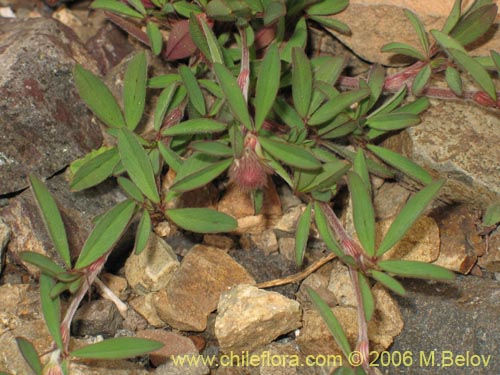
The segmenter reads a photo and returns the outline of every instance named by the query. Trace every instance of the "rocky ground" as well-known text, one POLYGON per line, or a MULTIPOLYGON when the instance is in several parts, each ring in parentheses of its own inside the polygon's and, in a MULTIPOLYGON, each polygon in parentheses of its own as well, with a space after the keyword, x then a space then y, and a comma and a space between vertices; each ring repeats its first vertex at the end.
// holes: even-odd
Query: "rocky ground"
MULTIPOLYGON (((165 348, 147 357, 132 361, 76 362, 74 374, 204 374, 319 375, 331 373, 330 366, 280 366, 228 367, 215 363, 195 366, 174 366, 170 355, 191 355, 218 356, 233 352, 295 356, 303 361, 307 355, 322 356, 338 353, 337 346, 305 293, 305 285, 314 288, 330 305, 353 343, 357 332, 355 302, 346 267, 334 259, 300 282, 272 288, 259 288, 261 283, 301 272, 294 264, 294 226, 305 207, 285 186, 269 185, 262 215, 254 215, 249 197, 230 187, 219 201, 214 186, 185 197, 190 205, 200 199, 239 219, 241 229, 230 235, 192 236, 162 222, 156 227, 143 254, 131 255, 133 230, 117 246, 100 278, 126 304, 123 310, 99 294, 99 287, 83 302, 72 325, 73 346, 102 337, 133 335, 164 341, 165 348)), ((53 251, 25 178, 30 172, 45 177, 50 190, 58 199, 73 249, 79 249, 93 226, 92 219, 126 197, 112 181, 78 194, 68 191, 67 165, 104 142, 101 127, 77 95, 71 76, 75 62, 103 76, 117 94, 126 59, 143 47, 106 20, 101 12, 88 12, 88 2, 12 0, 0 0, 0 257, 0 370, 12 374, 30 374, 13 338, 20 336, 30 339, 41 354, 50 348, 51 342, 40 311, 36 269, 20 261, 19 252, 29 250, 51 255, 53 251)), ((374 363, 382 374, 500 374, 500 298, 500 229, 481 233, 480 220, 488 203, 500 199, 500 112, 465 102, 433 102, 432 108, 423 115, 423 123, 385 141, 387 146, 402 152, 437 175, 448 179, 445 191, 395 249, 386 255, 440 264, 460 275, 454 282, 444 283, 405 280, 408 296, 395 297, 375 284, 376 313, 368 328, 373 349, 383 353, 374 363), (412 362, 397 363, 401 355, 412 362)), ((316 53, 348 55, 352 74, 364 73, 370 61, 398 65, 377 52, 392 30, 405 29, 402 9, 397 1, 372 2, 355 0, 344 20, 353 28, 353 37, 342 40, 354 54, 330 35, 314 30, 311 45, 316 53), (376 34, 365 24, 378 22, 376 34), (389 13, 394 21, 384 25, 389 13)), ((378 234, 382 235, 413 190, 404 182, 374 180, 378 234)), ((427 9, 422 1, 405 2, 430 25, 442 23, 445 12, 434 5, 427 9)), ((309 264, 328 253, 320 241, 312 241, 307 260, 309 264)), ((500 50, 500 36, 495 34, 480 48, 500 50)), ((343 217, 346 228, 352 230, 350 207, 345 201, 343 217)), ((154 75, 166 70, 164 64, 151 58, 154 75)), ((407 36, 398 32, 398 41, 407 36)))

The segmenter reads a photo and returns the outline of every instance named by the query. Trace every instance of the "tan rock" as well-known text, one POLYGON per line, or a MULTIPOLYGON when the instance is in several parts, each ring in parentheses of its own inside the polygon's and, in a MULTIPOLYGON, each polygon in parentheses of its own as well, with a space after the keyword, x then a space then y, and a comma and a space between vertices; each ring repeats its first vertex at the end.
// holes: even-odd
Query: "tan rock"
POLYGON ((338 305, 338 302, 335 295, 332 291, 328 289, 329 283, 330 281, 328 276, 320 274, 319 272, 315 272, 307 277, 301 284, 298 291, 296 295, 299 302, 303 305, 310 304, 310 300, 307 292, 307 288, 310 288, 320 295, 320 296, 328 305, 332 307, 338 305))
POLYGON ((278 239, 278 241, 279 251, 282 256, 288 260, 294 262, 296 261, 295 250, 295 238, 293 237, 282 237, 278 239))
POLYGON ((127 280, 132 288, 138 293, 143 294, 153 291, 157 291, 165 287, 175 271, 180 266, 177 257, 172 248, 163 240, 154 233, 151 233, 146 246, 144 250, 137 256, 134 252, 127 260, 125 266, 125 273, 127 280))
POLYGON ((209 246, 217 247, 218 248, 224 250, 229 250, 233 248, 234 244, 234 242, 230 237, 222 235, 216 234, 205 234, 203 237, 203 243, 209 246))
POLYGON ((147 293, 149 294, 139 296, 132 299, 128 301, 131 307, 145 319, 146 319, 149 324, 154 327, 163 327, 167 325, 159 318, 154 305, 154 293, 147 293))
POLYGON ((127 295, 127 288, 128 286, 127 281, 125 278, 109 273, 104 273, 99 276, 102 282, 104 282, 107 287, 117 296, 121 299, 125 299, 127 295))
POLYGON ((273 252, 278 251, 278 241, 276 235, 272 229, 267 229, 259 233, 254 233, 246 235, 241 236, 240 243, 243 249, 247 250, 258 249, 264 251, 265 254, 268 255, 273 252))
POLYGON ((278 235, 282 232, 288 235, 292 233, 295 234, 298 221, 300 217, 304 211, 307 205, 301 204, 301 205, 293 207, 286 211, 276 224, 275 223, 274 229, 277 231, 278 235))
POLYGON ((385 182, 380 188, 374 196, 373 204, 375 213, 377 219, 388 219, 396 216, 402 207, 404 206, 410 195, 410 192, 399 184, 395 183, 385 182))
POLYGON ((500 272, 500 230, 497 230, 490 235, 488 243, 488 248, 485 254, 479 258, 478 262, 479 266, 492 272, 500 272))
POLYGON ((158 316, 165 322, 178 330, 202 331, 206 328, 208 315, 215 310, 221 293, 231 286, 243 283, 255 285, 255 281, 242 266, 235 261, 224 251, 216 248, 199 245, 195 245, 186 255, 182 261, 180 266, 171 279, 166 288, 155 294, 154 303, 158 316))
POLYGON ((301 311, 299 303, 285 297, 279 293, 260 290, 254 286, 241 284, 222 294, 217 308, 218 314, 215 323, 215 334, 219 342, 222 351, 226 353, 246 351, 250 351, 269 343, 278 337, 300 327, 301 311))
POLYGON ((332 263, 333 267, 330 275, 327 290, 332 293, 339 306, 349 306, 354 307, 357 305, 354 291, 352 287, 352 283, 349 272, 348 268, 339 260, 333 260, 332 263))
POLYGON ((152 363, 156 367, 170 360, 172 356, 180 356, 189 355, 193 356, 199 354, 192 340, 185 336, 173 332, 169 332, 162 330, 143 330, 138 332, 137 333, 137 337, 159 341, 164 344, 164 347, 156 351, 150 353, 149 357, 152 363))

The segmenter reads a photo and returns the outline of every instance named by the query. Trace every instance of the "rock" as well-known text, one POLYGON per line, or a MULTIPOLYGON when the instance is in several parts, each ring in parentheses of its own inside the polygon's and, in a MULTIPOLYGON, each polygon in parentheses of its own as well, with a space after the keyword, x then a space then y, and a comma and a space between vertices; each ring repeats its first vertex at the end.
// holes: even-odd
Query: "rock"
POLYGON ((281 206, 282 212, 287 212, 290 208, 298 206, 298 205, 302 204, 302 201, 293 193, 291 189, 287 184, 284 184, 280 186, 279 185, 278 190, 281 202, 281 206))
POLYGON ((286 259, 292 262, 295 262, 296 258, 295 253, 295 238, 293 237, 282 237, 278 239, 278 241, 279 253, 286 259))
POLYGON ((302 305, 311 304, 306 289, 310 288, 320 295, 321 298, 330 306, 336 306, 338 303, 334 293, 328 289, 329 281, 329 277, 318 272, 315 272, 304 279, 300 286, 299 290, 297 294, 297 299, 302 305))
POLYGON ((179 266, 179 262, 176 255, 171 247, 162 239, 152 232, 144 250, 137 256, 134 252, 127 260, 125 266, 125 274, 128 282, 135 292, 142 294, 157 291, 164 288, 168 283, 172 276, 179 266))
POLYGON ((331 262, 333 266, 330 275, 328 283, 327 289, 333 296, 338 305, 342 306, 346 306, 353 307, 357 306, 356 299, 349 272, 348 268, 341 261, 336 259, 331 262))
POLYGON ((439 257, 434 263, 451 270, 465 274, 469 273, 472 268, 476 263, 478 255, 483 255, 485 248, 485 244, 483 239, 479 236, 476 225, 479 221, 478 217, 474 216, 468 208, 464 206, 458 206, 450 209, 446 209, 437 214, 437 219, 440 230, 440 238, 441 244, 439 257))
POLYGON ((154 327, 164 327, 166 324, 159 318, 154 305, 154 293, 147 293, 149 294, 139 296, 132 299, 128 301, 131 307, 145 319, 146 319, 149 324, 154 327))
POLYGON ((95 336, 102 335, 108 337, 113 337, 122 325, 123 319, 115 305, 110 300, 99 299, 101 300, 94 300, 82 305, 77 311, 72 322, 71 327, 72 334, 78 336, 95 336))
POLYGON ((218 314, 215 323, 215 333, 222 351, 226 353, 232 352, 236 353, 246 350, 251 351, 261 346, 269 343, 278 337, 300 327, 301 311, 299 303, 289 299, 278 293, 260 290, 254 286, 241 284, 222 294, 217 308, 218 314))
MULTIPOLYGON (((355 0, 350 2, 348 8, 339 14, 332 16, 334 18, 348 24, 351 32, 348 36, 331 30, 336 37, 350 48, 358 56, 365 60, 386 65, 397 65, 409 62, 398 56, 381 52, 381 47, 390 42, 403 42, 421 49, 416 33, 410 22, 403 12, 405 8, 414 11, 423 23, 426 30, 441 29, 453 5, 454 0, 445 0, 438 3, 427 0, 384 0, 375 2, 368 0, 355 0)), ((500 32, 497 28, 482 38, 480 43, 474 43, 479 46, 472 51, 473 55, 489 55, 489 50, 500 50, 499 37, 500 32)), ((463 1, 464 5, 469 6, 473 1, 463 1)))
POLYGON ((196 365, 190 365, 185 362, 181 365, 170 362, 165 363, 167 364, 162 365, 155 370, 154 374, 157 375, 206 375, 210 373, 210 369, 201 361, 196 365))
MULTIPOLYGON (((450 375, 473 374, 495 374, 500 373, 500 362, 494 358, 500 349, 500 332, 498 328, 498 322, 500 318, 499 298, 500 282, 471 276, 458 276, 453 282, 441 283, 418 280, 403 280, 403 284, 408 294, 403 297, 396 297, 405 322, 405 330, 395 339, 390 351, 399 352, 409 351, 413 355, 414 364, 418 363, 420 353, 424 353, 426 358, 435 357, 435 366, 429 365, 417 366, 418 374, 426 375, 443 374, 450 375), (450 353, 455 358, 459 355, 467 355, 483 355, 485 359, 490 359, 487 366, 483 362, 476 366, 467 365, 459 366, 454 364, 441 370, 437 370, 437 364, 445 364, 442 354, 448 354, 448 365, 450 353)), ((384 374, 397 375, 408 374, 408 368, 390 366, 384 369, 384 374)))
POLYGON ((256 248, 263 250, 266 255, 269 255, 270 253, 278 251, 278 241, 274 232, 272 229, 267 229, 259 233, 255 233, 246 235, 242 235, 240 239, 240 243, 243 249, 247 250, 251 250, 256 248))
POLYGON ((283 215, 279 220, 274 227, 274 230, 277 231, 278 236, 282 234, 286 235, 295 234, 297 224, 300 217, 304 211, 306 207, 303 203, 299 205, 291 208, 283 214, 283 215))
POLYGON ((14 285, 8 284, 0 285, 0 294, 2 297, 2 308, 0 312, 0 338, 5 332, 14 330, 29 321, 35 321, 43 318, 39 307, 40 303, 39 291, 28 284, 18 284, 14 285))
POLYGON ((109 273, 104 273, 99 275, 99 277, 104 284, 118 297, 121 299, 126 299, 127 295, 127 288, 128 286, 127 281, 125 278, 109 273))
POLYGON ((159 341, 164 344, 164 347, 156 351, 150 353, 149 356, 151 362, 156 368, 170 360, 172 356, 177 356, 181 357, 189 355, 193 356, 199 354, 192 340, 187 337, 171 332, 160 330, 143 330, 136 333, 138 337, 159 341))
POLYGON ((400 209, 404 206, 410 195, 410 192, 399 184, 389 182, 385 182, 377 192, 374 197, 373 204, 375 212, 376 218, 380 220, 394 218, 399 213, 400 209))
POLYGON ((96 71, 96 64, 87 54, 75 35, 68 29, 56 21, 44 18, 24 21, 10 20, 3 19, 0 23, 0 58, 2 62, 0 69, 0 107, 2 114, 0 121, 0 131, 3 135, 0 139, 0 195, 20 190, 28 187, 27 178, 28 174, 36 174, 42 177, 48 177, 61 170, 75 159, 100 146, 102 138, 99 126, 93 121, 90 113, 78 94, 73 82, 73 68, 76 62, 96 71))
POLYGON ((0 217, 0 275, 2 272, 5 260, 5 250, 10 239, 11 233, 11 231, 8 225, 4 223, 4 222, 0 217))
POLYGON ((217 247, 218 248, 224 250, 229 250, 233 248, 234 244, 234 242, 230 237, 222 235, 216 234, 205 234, 203 237, 203 243, 209 246, 217 247))
POLYGON ((496 273, 500 272, 500 230, 497 230, 490 235, 488 242, 488 248, 485 254, 479 258, 478 264, 483 268, 496 273))
MULTIPOLYGON (((400 259, 427 262, 427 263, 434 262, 438 257, 440 253, 440 233, 439 228, 436 222, 432 217, 422 216, 415 221, 415 222, 400 241, 382 256, 382 259, 400 259)), ((376 223, 377 248, 380 243, 388 231, 394 219, 389 219, 376 223)))
POLYGON ((440 198, 457 203, 465 203, 477 209, 484 209, 492 202, 500 198, 500 150, 497 146, 500 142, 500 135, 497 128, 500 118, 498 111, 491 110, 466 102, 447 101, 445 106, 438 100, 431 100, 431 106, 422 116, 422 123, 415 127, 409 128, 385 141, 384 145, 406 156, 434 174, 448 180, 441 192, 440 198))
POLYGON ((141 364, 137 364, 126 360, 88 360, 83 363, 83 360, 79 361, 71 361, 70 370, 71 375, 146 375, 150 374, 141 364))
POLYGON ((231 286, 243 283, 254 284, 255 280, 248 274, 246 270, 235 261, 224 251, 216 248, 196 244, 186 255, 182 261, 179 269, 175 272, 167 286, 155 295, 154 304, 160 319, 177 329, 191 331, 202 331, 206 329, 208 315, 216 309, 220 294, 231 286))

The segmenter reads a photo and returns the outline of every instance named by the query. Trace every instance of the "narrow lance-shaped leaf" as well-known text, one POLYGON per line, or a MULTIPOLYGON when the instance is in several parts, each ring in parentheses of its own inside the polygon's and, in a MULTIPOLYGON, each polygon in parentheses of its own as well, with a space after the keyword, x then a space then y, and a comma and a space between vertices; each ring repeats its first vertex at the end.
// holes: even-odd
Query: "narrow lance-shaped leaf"
POLYGON ((329 28, 341 33, 348 35, 351 31, 348 25, 341 21, 337 19, 329 17, 323 16, 316 16, 315 15, 308 17, 311 19, 319 23, 325 27, 329 28))
POLYGON ((121 127, 125 126, 125 121, 122 115, 121 110, 116 100, 103 82, 91 72, 85 69, 80 65, 76 65, 74 69, 74 74, 75 84, 78 90, 80 96, 91 110, 102 122, 111 127, 121 127))
POLYGON ((236 79, 224 65, 220 64, 214 64, 215 73, 224 93, 226 99, 235 117, 249 130, 253 130, 252 122, 249 114, 247 105, 236 79))
POLYGON ((204 19, 200 17, 200 23, 207 42, 210 54, 207 58, 210 58, 213 63, 218 63, 223 64, 224 60, 220 46, 215 35, 204 19))
POLYGON ((233 151, 232 148, 221 142, 215 141, 201 141, 197 142, 194 142, 189 145, 194 150, 207 154, 216 156, 229 157, 233 155, 233 151))
POLYGON ((392 42, 383 46, 381 49, 382 52, 387 52, 405 55, 415 58, 421 61, 425 61, 425 56, 418 50, 414 47, 410 45, 404 43, 396 42, 392 42))
POLYGON ((40 284, 40 297, 42 310, 45 322, 50 333, 53 338, 55 343, 60 350, 63 350, 63 342, 60 328, 61 320, 61 315, 60 302, 59 298, 52 299, 50 296, 50 292, 56 282, 49 276, 42 273, 39 280, 40 284))
POLYGON ((158 148, 164 160, 170 168, 176 172, 178 172, 180 169, 182 165, 182 160, 179 156, 179 155, 169 148, 165 146, 162 142, 158 142, 158 148))
POLYGON ((353 220, 357 235, 361 244, 369 256, 373 256, 375 252, 375 217, 370 195, 361 177, 356 173, 350 172, 348 175, 348 183, 353 209, 353 220))
POLYGON ((203 116, 206 115, 206 109, 205 100, 202 92, 196 78, 190 69, 184 65, 179 66, 179 72, 186 88, 188 94, 189 100, 198 113, 199 113, 203 116))
POLYGON ((195 172, 179 178, 175 180, 172 186, 171 185, 171 190, 178 192, 183 192, 193 190, 200 187, 205 185, 217 177, 225 171, 232 164, 233 160, 232 158, 213 163, 195 172))
POLYGON ((367 123, 371 128, 379 130, 388 131, 392 131, 397 130, 416 125, 420 123, 420 116, 410 113, 396 113, 392 113, 382 114, 378 114, 375 116, 367 118, 367 123))
POLYGON ((348 6, 349 2, 348 0, 327 0, 325 1, 321 1, 308 7, 306 11, 308 15, 330 15, 338 13, 345 9, 348 6))
POLYGON ((496 202, 488 206, 487 210, 486 211, 482 220, 482 224, 485 226, 490 226, 495 225, 500 222, 500 202, 496 202))
POLYGON ((123 3, 117 0, 95 0, 91 3, 90 8, 96 9, 100 9, 112 11, 117 13, 135 18, 143 19, 143 15, 129 7, 123 3))
POLYGON ((128 64, 124 79, 123 94, 125 118, 128 129, 134 130, 137 126, 143 115, 145 104, 147 76, 147 62, 145 52, 140 52, 132 58, 128 64))
POLYGON ((272 44, 268 49, 266 54, 260 66, 256 87, 255 104, 255 126, 258 131, 261 127, 266 117, 273 105, 279 88, 280 82, 281 63, 279 56, 279 52, 276 44, 272 44))
POLYGON ((118 177, 117 181, 120 186, 129 196, 131 198, 137 201, 138 202, 144 202, 144 197, 142 193, 138 187, 130 180, 128 178, 122 177, 120 177, 122 176, 118 177))
POLYGON ((457 96, 461 96, 463 92, 462 87, 462 80, 459 72, 454 68, 450 66, 449 65, 446 69, 445 74, 445 78, 447 83, 450 88, 457 96))
POLYGON ((177 84, 171 84, 165 88, 160 95, 156 103, 154 118, 154 127, 156 131, 159 131, 161 128, 166 114, 169 109, 176 92, 177 88, 177 84))
POLYGON ((428 172, 424 169, 407 158, 398 153, 384 148, 379 146, 371 145, 367 145, 367 148, 372 152, 378 157, 388 164, 398 169, 410 177, 424 184, 429 184, 432 182, 432 178, 428 172))
POLYGON ((207 208, 183 208, 181 209, 171 209, 166 211, 166 215, 177 225, 184 229, 199 233, 208 233, 229 232, 235 230, 238 226, 237 221, 232 217, 226 214, 207 208))
POLYGON ((308 113, 312 95, 312 82, 313 84, 312 70, 310 62, 303 50, 297 47, 292 50, 292 62, 293 66, 292 75, 292 93, 294 106, 298 113, 302 118, 306 117, 308 113))
POLYGON ((491 56, 493 61, 495 65, 497 70, 499 73, 500 75, 500 54, 497 52, 492 50, 491 52, 491 56))
POLYGON ((41 363, 37 352, 35 348, 31 342, 22 337, 16 337, 16 342, 21 353, 23 357, 26 361, 30 367, 35 373, 37 375, 42 375, 42 371, 43 371, 41 363))
POLYGON ((379 282, 392 291, 402 296, 403 296, 407 293, 406 292, 404 288, 401 284, 401 283, 391 276, 383 272, 381 272, 376 270, 372 270, 371 269, 370 274, 375 280, 379 282))
POLYGON ((362 149, 358 149, 353 164, 353 169, 356 174, 361 178, 365 186, 369 193, 370 195, 371 193, 371 182, 367 166, 365 157, 362 149))
POLYGON ((100 217, 91 233, 87 239, 83 247, 74 269, 82 269, 89 266, 98 259, 112 249, 127 227, 135 211, 136 203, 130 200, 127 200, 117 205, 100 217))
POLYGON ((357 274, 361 295, 363 303, 363 308, 366 320, 370 321, 372 317, 375 310, 375 304, 373 296, 371 291, 371 287, 369 282, 365 276, 360 272, 358 270, 357 274))
POLYGON ((42 272, 55 278, 58 274, 65 273, 65 269, 60 266, 48 257, 42 254, 30 251, 24 251, 20 253, 21 260, 29 263, 39 268, 42 272))
POLYGON ((56 203, 54 199, 44 184, 35 176, 31 175, 29 178, 33 193, 43 218, 43 220, 51 238, 55 248, 62 259, 68 268, 71 268, 71 260, 68 241, 63 221, 56 203))
POLYGON ((194 12, 189 15, 189 29, 191 37, 193 41, 196 46, 207 59, 213 62, 211 58, 210 50, 205 36, 202 28, 199 22, 203 21, 201 19, 199 21, 195 13, 194 12))
POLYGON ((96 359, 118 359, 129 358, 141 355, 161 349, 165 344, 155 341, 146 339, 131 337, 120 337, 116 338, 108 339, 97 343, 88 345, 73 351, 69 354, 74 357, 96 359))
POLYGON ((299 266, 302 266, 309 235, 311 219, 312 204, 310 202, 301 216, 297 224, 296 234, 295 251, 296 264, 299 266))
POLYGON ((152 166, 150 161, 145 151, 134 134, 128 129, 124 128, 120 130, 118 137, 118 148, 122 162, 129 175, 132 180, 143 193, 147 197, 152 201, 156 203, 160 201, 152 166))
POLYGON ((461 51, 465 53, 465 50, 463 46, 457 41, 448 35, 438 30, 431 30, 430 32, 443 49, 456 49, 461 51))
POLYGON ((120 162, 120 157, 117 148, 113 147, 85 162, 76 172, 70 184, 70 188, 74 191, 80 191, 97 185, 105 180, 112 175, 116 165, 120 162))
POLYGON ((349 354, 351 353, 351 349, 346 335, 342 327, 330 308, 321 298, 318 293, 308 286, 306 289, 314 305, 319 312, 326 324, 329 330, 332 334, 336 342, 339 346, 346 357, 349 358, 349 354))
POLYGON ((153 53, 158 56, 161 52, 162 49, 163 39, 162 35, 156 23, 152 22, 148 22, 147 25, 147 32, 148 38, 150 42, 153 53))
POLYGON ((406 277, 440 280, 450 280, 454 279, 454 273, 437 265, 417 261, 395 260, 384 260, 377 263, 381 269, 387 272, 406 277))
POLYGON ((451 11, 446 20, 445 24, 442 29, 442 33, 448 34, 455 26, 459 20, 461 15, 461 0, 455 0, 453 7, 451 11))
POLYGON ((415 77, 412 84, 412 93, 415 95, 420 95, 423 90, 427 84, 431 76, 432 72, 432 70, 429 64, 426 65, 426 66, 421 69, 415 77))
POLYGON ((496 4, 488 4, 480 7, 468 14, 458 22, 449 35, 461 44, 465 46, 475 41, 487 32, 490 28, 495 20, 497 14, 498 8, 496 4))
POLYGON ((149 212, 146 210, 144 210, 139 223, 136 234, 135 243, 134 247, 136 255, 140 254, 145 248, 151 233, 152 226, 151 223, 151 218, 149 212))
POLYGON ((143 15, 146 15, 146 10, 141 0, 127 0, 127 2, 137 10, 137 11, 143 15))
POLYGON ((426 207, 438 193, 441 188, 444 184, 445 180, 438 180, 431 183, 408 200, 406 204, 402 209, 391 225, 387 233, 381 243, 376 253, 378 257, 381 256, 390 249, 404 236, 407 231, 419 217, 426 207))
POLYGON ((274 157, 289 165, 302 169, 319 169, 321 166, 320 162, 309 152, 304 148, 284 142, 268 139, 264 137, 259 137, 259 141, 262 147, 274 157))
POLYGON ((325 243, 327 247, 339 257, 342 257, 344 254, 340 248, 340 246, 335 239, 325 214, 319 203, 315 201, 314 204, 314 210, 315 220, 316 226, 321 237, 325 243))
POLYGON ((429 42, 425 29, 423 25, 419 19, 414 13, 407 9, 404 10, 404 11, 406 15, 412 24, 416 32, 420 42, 424 50, 426 56, 430 55, 429 54, 429 42))
POLYGON ((190 134, 209 133, 213 133, 220 132, 225 130, 227 125, 224 123, 214 120, 206 118, 198 118, 196 119, 188 120, 181 123, 168 128, 163 131, 161 135, 168 136, 172 136, 190 134))

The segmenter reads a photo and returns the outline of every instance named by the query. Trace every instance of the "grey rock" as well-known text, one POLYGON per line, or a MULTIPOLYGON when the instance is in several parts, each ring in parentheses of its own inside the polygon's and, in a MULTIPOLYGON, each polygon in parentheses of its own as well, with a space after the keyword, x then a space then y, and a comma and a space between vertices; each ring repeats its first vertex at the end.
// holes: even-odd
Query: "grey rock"
POLYGON ((101 299, 99 300, 95 300, 85 304, 78 309, 72 322, 71 329, 73 335, 80 336, 95 336, 102 335, 108 337, 114 337, 117 331, 122 326, 123 320, 117 308, 111 301, 101 299))
POLYGON ((498 273, 500 270, 500 230, 498 228, 490 235, 489 240, 487 252, 483 256, 479 258, 478 264, 483 268, 487 269, 489 271, 498 273))
POLYGON ((11 233, 10 227, 0 218, 0 275, 2 272, 5 259, 5 250, 10 239, 11 233))
POLYGON ((226 353, 232 352, 236 353, 247 350, 251 351, 261 346, 271 342, 279 336, 290 332, 300 327, 301 323, 301 309, 299 303, 285 297, 278 293, 258 289, 254 286, 241 284, 222 294, 217 309, 218 313, 215 323, 215 333, 222 351, 226 353))
POLYGON ((71 375, 146 375, 151 374, 146 370, 140 364, 136 364, 126 360, 107 360, 105 361, 101 360, 99 361, 92 361, 92 363, 80 363, 76 361, 73 361, 70 366, 70 371, 71 375))
POLYGON ((409 367, 390 367, 384 368, 383 374, 397 375, 401 374, 442 375, 476 375, 500 373, 500 362, 497 357, 500 350, 500 332, 498 324, 500 320, 500 282, 471 276, 459 276, 454 282, 441 283, 412 280, 403 281, 408 294, 397 298, 405 323, 405 328, 400 336, 396 337, 391 352, 410 352, 413 359, 413 365, 409 367), (486 367, 483 362, 476 366, 466 365, 462 366, 454 365, 448 367, 438 366, 438 364, 449 364, 450 352, 454 359, 459 355, 467 355, 467 351, 471 355, 483 356, 491 359, 486 367), (420 352, 428 359, 434 354, 435 366, 424 364, 420 352))
POLYGON ((74 160, 100 145, 102 140, 100 127, 93 121, 91 114, 79 96, 73 82, 73 66, 78 62, 95 71, 95 63, 86 53, 75 34, 55 20, 40 18, 23 21, 0 19, 0 109, 1 114, 0 121, 0 195, 27 188, 27 175, 32 174, 48 177, 59 171, 74 160))
POLYGON ((200 364, 196 366, 196 365, 192 366, 187 364, 183 365, 174 364, 173 362, 168 362, 160 366, 155 370, 154 374, 157 375, 206 375, 210 373, 210 369, 204 364, 203 365, 200 360, 200 364))

